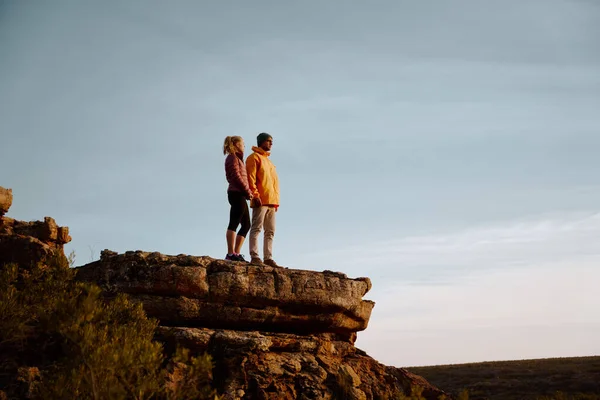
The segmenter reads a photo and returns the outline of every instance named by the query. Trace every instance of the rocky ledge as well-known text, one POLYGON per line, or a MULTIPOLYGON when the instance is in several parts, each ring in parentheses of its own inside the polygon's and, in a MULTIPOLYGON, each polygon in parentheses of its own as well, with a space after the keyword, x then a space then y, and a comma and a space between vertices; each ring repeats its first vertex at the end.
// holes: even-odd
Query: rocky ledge
POLYGON ((403 369, 382 365, 354 346, 357 332, 366 329, 375 302, 362 299, 372 286, 368 278, 350 278, 339 272, 298 270, 214 259, 206 256, 168 255, 138 251, 119 254, 105 249, 100 260, 77 268, 77 279, 97 283, 108 297, 126 292, 132 300, 141 302, 147 314, 159 320, 157 338, 171 350, 182 344, 194 354, 209 353, 214 361, 213 375, 215 387, 225 400, 334 399, 365 400, 402 398, 417 389, 425 399, 440 399, 447 395, 423 379, 403 369))
POLYGON ((370 279, 366 278, 349 279, 345 274, 330 271, 318 272, 281 268, 220 260, 208 257, 182 255, 174 256, 137 251, 120 254, 103 250, 100 260, 78 268, 77 279, 98 283, 107 294, 126 293, 133 299, 141 302, 147 314, 160 320, 162 325, 296 333, 304 334, 330 332, 353 342, 356 332, 366 329, 374 302, 361 299, 371 287, 370 279))
POLYGON ((159 327, 158 337, 173 348, 180 343, 195 353, 209 352, 215 361, 214 382, 224 399, 266 399, 270 400, 291 399, 334 399, 355 400, 378 399, 392 400, 402 398, 417 387, 424 399, 443 399, 443 392, 431 385, 424 379, 403 369, 382 365, 362 351, 345 341, 341 341, 333 334, 299 335, 280 333, 252 332, 176 327, 159 327))
POLYGON ((70 241, 69 231, 68 227, 59 227, 53 218, 45 217, 43 222, 39 221, 26 222, 13 219, 4 215, 9 209, 12 203, 12 190, 0 187, 0 266, 4 264, 15 263, 22 265, 28 265, 46 261, 49 258, 58 254, 64 256, 64 245, 70 241))

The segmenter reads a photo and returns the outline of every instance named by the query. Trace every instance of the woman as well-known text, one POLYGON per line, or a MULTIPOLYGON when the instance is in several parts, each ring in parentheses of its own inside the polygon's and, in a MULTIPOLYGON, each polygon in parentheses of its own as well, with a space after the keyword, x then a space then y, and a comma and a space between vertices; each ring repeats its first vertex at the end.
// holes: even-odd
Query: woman
POLYGON ((227 156, 225 160, 225 167, 226 177, 229 184, 227 193, 229 202, 231 206, 229 224, 226 234, 227 244, 227 251, 226 260, 237 261, 246 261, 240 252, 246 236, 250 228, 250 219, 248 206, 246 201, 252 199, 252 193, 249 188, 246 169, 243 159, 244 147, 244 140, 239 136, 227 136, 224 141, 223 152, 227 156), (241 226, 236 236, 236 229, 241 223, 241 226))

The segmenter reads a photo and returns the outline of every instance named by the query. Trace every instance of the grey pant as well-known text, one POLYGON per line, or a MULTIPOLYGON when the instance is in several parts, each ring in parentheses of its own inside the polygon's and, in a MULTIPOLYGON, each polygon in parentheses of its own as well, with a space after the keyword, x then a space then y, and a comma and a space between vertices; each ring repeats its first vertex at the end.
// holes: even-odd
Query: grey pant
POLYGON ((258 250, 258 236, 264 227, 264 244, 263 251, 265 260, 272 259, 272 247, 276 224, 276 211, 275 207, 261 206, 262 207, 252 208, 252 223, 250 231, 250 238, 249 242, 250 254, 251 258, 260 258, 258 250))

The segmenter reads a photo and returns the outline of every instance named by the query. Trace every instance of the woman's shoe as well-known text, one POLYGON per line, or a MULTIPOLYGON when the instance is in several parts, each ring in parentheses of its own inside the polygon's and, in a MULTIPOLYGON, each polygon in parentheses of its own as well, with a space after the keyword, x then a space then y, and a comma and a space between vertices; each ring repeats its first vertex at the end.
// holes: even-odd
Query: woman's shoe
POLYGON ((234 255, 236 261, 245 262, 247 262, 242 254, 237 254, 239 255, 234 255))

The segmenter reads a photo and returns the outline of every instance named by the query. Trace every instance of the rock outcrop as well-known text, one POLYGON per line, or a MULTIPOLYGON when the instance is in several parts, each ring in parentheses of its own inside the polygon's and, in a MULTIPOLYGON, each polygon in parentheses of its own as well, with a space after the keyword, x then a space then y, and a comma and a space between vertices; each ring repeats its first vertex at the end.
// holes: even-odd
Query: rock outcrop
POLYGON ((2 215, 7 212, 12 202, 12 190, 0 187, 0 209, 3 213, 0 217, 0 265, 16 262, 21 265, 29 265, 33 263, 43 262, 49 258, 57 255, 64 256, 64 245, 70 241, 69 231, 67 227, 59 227, 53 218, 45 217, 43 221, 23 222, 2 215))
POLYGON ((349 400, 384 399, 388 400, 399 399, 417 389, 425 399, 443 399, 444 393, 430 384, 426 380, 403 369, 382 365, 347 341, 341 340, 335 335, 326 333, 310 335, 179 327, 160 327, 158 337, 172 346, 180 344, 197 353, 209 352, 215 361, 214 382, 225 399, 340 399, 349 400))
MULTIPOLYGON (((148 315, 160 320, 156 338, 164 343, 168 352, 182 344, 196 354, 209 353, 214 359, 213 380, 222 399, 231 400, 320 399, 381 400, 401 399, 415 389, 426 399, 450 398, 420 377, 400 368, 384 366, 354 346, 357 333, 367 328, 374 302, 362 299, 372 287, 369 278, 350 279, 343 273, 328 271, 318 272, 257 265, 184 255, 173 256, 138 251, 121 254, 104 250, 100 260, 78 268, 77 279, 98 284, 107 298, 123 293, 142 304, 148 315)), ((64 258, 63 246, 71 240, 68 228, 58 226, 52 218, 46 217, 44 221, 24 222, 4 216, 12 202, 12 192, 0 187, 0 266, 14 262, 24 266, 44 261, 57 255, 64 258)))
POLYGON ((362 297, 372 288, 369 278, 350 279, 343 273, 329 271, 319 272, 273 267, 184 255, 173 256, 138 251, 120 254, 104 250, 100 260, 78 268, 77 279, 99 284, 108 297, 125 292, 134 300, 141 302, 148 315, 161 321, 157 337, 173 349, 180 344, 197 353, 209 352, 215 361, 214 377, 217 388, 225 399, 395 399, 408 394, 416 387, 426 399, 436 399, 445 394, 421 378, 403 369, 382 365, 354 346, 357 332, 366 329, 374 303, 362 297))
POLYGON ((0 218, 1 218, 7 213, 9 209, 12 204, 13 197, 12 194, 12 189, 8 189, 1 187, 0 188, 0 218))
POLYGON ((78 278, 97 283, 109 293, 123 292, 142 302, 147 313, 159 319, 162 325, 250 330, 262 330, 304 334, 330 332, 350 338, 356 332, 366 329, 374 302, 361 299, 371 286, 369 278, 350 279, 344 274, 327 271, 323 273, 217 260, 209 257, 197 257, 184 255, 168 256, 159 253, 131 252, 120 255, 104 250, 100 260, 78 269, 78 278))

